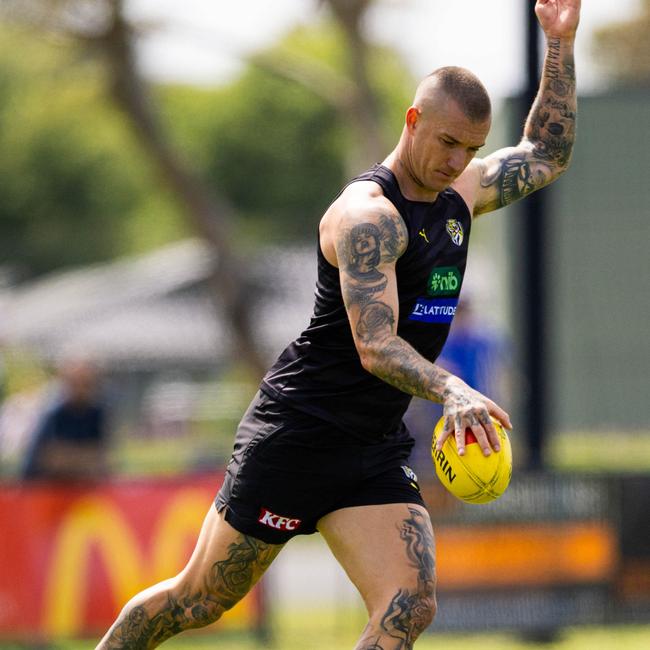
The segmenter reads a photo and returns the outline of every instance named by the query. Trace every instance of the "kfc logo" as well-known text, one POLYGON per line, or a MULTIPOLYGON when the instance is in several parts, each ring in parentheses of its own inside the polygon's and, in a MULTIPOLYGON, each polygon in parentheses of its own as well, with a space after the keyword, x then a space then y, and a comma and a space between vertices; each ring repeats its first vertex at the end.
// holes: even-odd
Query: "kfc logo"
POLYGON ((264 508, 261 508, 260 515, 258 522, 277 530, 292 531, 296 530, 301 525, 301 520, 284 517, 275 514, 264 508))

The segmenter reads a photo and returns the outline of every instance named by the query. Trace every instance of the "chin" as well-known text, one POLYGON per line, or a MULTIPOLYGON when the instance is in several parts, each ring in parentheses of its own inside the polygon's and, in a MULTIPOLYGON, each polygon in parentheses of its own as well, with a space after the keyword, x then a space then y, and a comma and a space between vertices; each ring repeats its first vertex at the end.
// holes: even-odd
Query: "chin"
POLYGON ((429 185, 428 183, 427 189, 434 192, 441 192, 449 188, 453 181, 451 178, 448 182, 436 181, 432 181, 429 185))
POLYGON ((426 193, 439 193, 445 190, 450 186, 454 179, 450 178, 446 181, 438 174, 433 175, 435 176, 429 177, 424 176, 420 177, 412 176, 418 186, 426 193))

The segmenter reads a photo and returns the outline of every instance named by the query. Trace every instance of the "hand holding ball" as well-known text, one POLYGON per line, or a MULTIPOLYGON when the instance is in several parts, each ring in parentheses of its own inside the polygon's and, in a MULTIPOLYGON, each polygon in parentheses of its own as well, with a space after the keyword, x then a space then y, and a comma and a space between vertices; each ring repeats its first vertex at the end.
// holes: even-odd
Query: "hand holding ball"
POLYGON ((432 445, 432 454, 437 476, 448 491, 458 498, 468 503, 483 504, 498 498, 504 493, 510 482, 512 470, 512 452, 509 438, 506 432, 498 421, 492 418, 493 424, 499 437, 501 450, 497 452, 493 451, 489 456, 485 457, 470 428, 466 432, 466 448, 463 457, 458 454, 455 438, 451 436, 446 439, 441 450, 436 450, 437 439, 443 433, 445 421, 444 416, 438 422, 434 430, 432 445))

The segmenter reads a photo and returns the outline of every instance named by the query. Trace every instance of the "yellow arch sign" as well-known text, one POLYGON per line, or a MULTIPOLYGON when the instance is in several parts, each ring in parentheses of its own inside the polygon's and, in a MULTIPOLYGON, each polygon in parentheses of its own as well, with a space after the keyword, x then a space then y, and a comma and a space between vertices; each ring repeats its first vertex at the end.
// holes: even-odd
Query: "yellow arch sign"
MULTIPOLYGON (((196 538, 206 511, 206 490, 190 488, 177 492, 164 508, 157 522, 150 541, 151 553, 147 553, 115 502, 107 495, 93 494, 80 498, 68 511, 57 533, 45 585, 44 602, 44 632, 53 637, 74 636, 83 632, 84 604, 88 587, 88 566, 91 550, 96 549, 106 569, 116 610, 144 587, 176 574, 187 559, 188 540, 196 538)), ((251 607, 246 599, 228 614, 229 622, 241 624, 252 617, 251 607)))

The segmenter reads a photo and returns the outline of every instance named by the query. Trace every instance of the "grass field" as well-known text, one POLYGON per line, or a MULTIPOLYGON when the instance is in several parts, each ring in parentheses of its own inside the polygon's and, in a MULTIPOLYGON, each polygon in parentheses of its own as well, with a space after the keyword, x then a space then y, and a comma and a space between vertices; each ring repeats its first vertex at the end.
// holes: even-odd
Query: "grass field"
MULTIPOLYGON (((222 636, 191 633, 186 633, 167 642, 162 646, 171 650, 262 650, 266 649, 283 650, 352 650, 364 622, 361 612, 324 612, 318 615, 313 612, 301 614, 287 611, 276 615, 273 627, 273 640, 268 642, 260 641, 249 635, 228 633, 222 636)), ((527 642, 514 634, 489 632, 478 634, 446 634, 426 633, 415 645, 416 650, 530 650, 534 648, 549 650, 647 650, 650 646, 650 625, 644 626, 628 626, 569 628, 561 631, 558 638, 552 642, 543 644, 527 642)), ((50 646, 50 650, 89 650, 95 647, 93 641, 71 641, 50 646)), ((6 650, 12 647, 0 645, 6 650)))
MULTIPOLYGON (((426 634, 414 645, 417 650, 529 650, 533 648, 546 648, 556 650, 647 650, 650 645, 650 627, 626 627, 622 628, 595 628, 566 630, 556 642, 542 645, 527 643, 512 635, 486 633, 478 635, 446 635, 426 634)), ((261 650, 265 648, 275 648, 282 650, 352 650, 356 641, 356 634, 337 634, 333 631, 312 631, 304 630, 300 633, 297 629, 294 633, 278 635, 274 645, 267 645, 248 640, 226 640, 222 643, 217 638, 201 640, 195 639, 171 641, 164 646, 178 650, 193 650, 201 648, 207 648, 235 650, 261 650)))
MULTIPOLYGON (((627 627, 567 629, 556 642, 541 645, 526 642, 513 635, 488 633, 469 635, 447 635, 425 634, 415 645, 416 650, 530 650, 534 648, 553 650, 647 650, 650 645, 650 626, 627 627)), ((284 650, 352 650, 356 640, 354 633, 338 634, 331 630, 326 631, 315 629, 286 634, 280 632, 273 643, 263 643, 248 637, 234 637, 229 635, 225 637, 183 635, 166 643, 162 647, 172 650, 263 650, 267 649, 284 650)), ((77 641, 53 645, 51 650, 90 650, 95 647, 91 641, 77 641)), ((0 644, 0 648, 7 650, 17 647, 0 644)))
POLYGON ((577 471, 589 473, 641 473, 650 471, 650 431, 641 430, 639 431, 574 431, 561 435, 555 435, 549 440, 548 455, 549 467, 561 471, 577 471))

